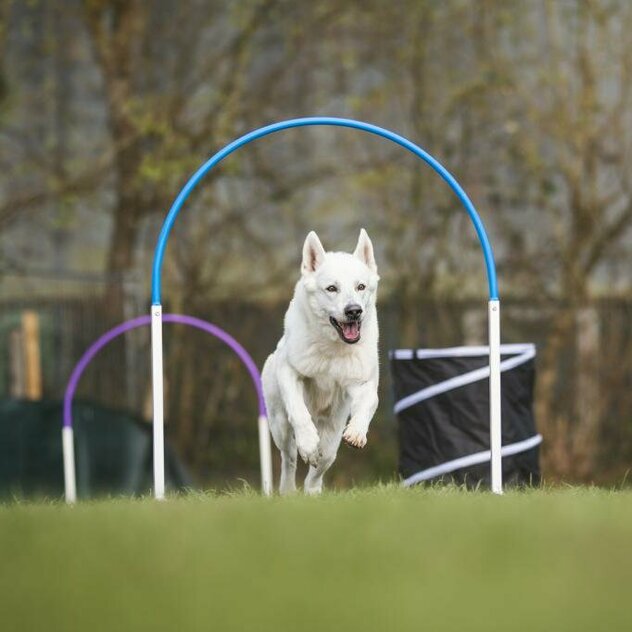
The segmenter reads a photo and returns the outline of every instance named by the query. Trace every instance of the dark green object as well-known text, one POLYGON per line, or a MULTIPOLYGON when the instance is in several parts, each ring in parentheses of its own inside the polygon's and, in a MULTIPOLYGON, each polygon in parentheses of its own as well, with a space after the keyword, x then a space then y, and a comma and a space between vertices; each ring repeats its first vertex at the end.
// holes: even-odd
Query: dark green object
MULTIPOLYGON (((136 495, 149 493, 152 479, 152 457, 151 426, 132 416, 92 404, 79 402, 73 405, 73 421, 75 440, 77 491, 79 499, 109 494, 122 495, 136 495)), ((62 498, 64 492, 61 435, 62 403, 58 401, 1 400, 0 405, 0 498, 15 497, 21 498, 38 497, 62 498)), ((168 489, 182 489, 192 486, 190 477, 167 444, 166 449, 165 475, 168 489)))

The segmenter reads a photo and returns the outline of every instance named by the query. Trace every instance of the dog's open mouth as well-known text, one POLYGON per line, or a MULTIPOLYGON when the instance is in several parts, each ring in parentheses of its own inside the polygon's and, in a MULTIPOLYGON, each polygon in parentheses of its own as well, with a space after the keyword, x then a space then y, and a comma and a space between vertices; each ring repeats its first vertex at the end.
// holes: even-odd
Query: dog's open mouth
POLYGON ((361 336, 361 320, 354 320, 347 322, 338 321, 334 318, 330 316, 330 321, 343 341, 348 344, 353 344, 359 341, 361 336))

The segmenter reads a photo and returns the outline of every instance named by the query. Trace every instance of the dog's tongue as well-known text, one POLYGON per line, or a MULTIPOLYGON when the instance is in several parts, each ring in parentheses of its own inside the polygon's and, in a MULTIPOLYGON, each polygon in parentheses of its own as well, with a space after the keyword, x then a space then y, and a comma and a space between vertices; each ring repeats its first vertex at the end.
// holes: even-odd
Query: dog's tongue
POLYGON ((358 337, 359 333, 359 323, 354 321, 349 323, 342 323, 342 329, 343 335, 346 340, 354 340, 358 337))

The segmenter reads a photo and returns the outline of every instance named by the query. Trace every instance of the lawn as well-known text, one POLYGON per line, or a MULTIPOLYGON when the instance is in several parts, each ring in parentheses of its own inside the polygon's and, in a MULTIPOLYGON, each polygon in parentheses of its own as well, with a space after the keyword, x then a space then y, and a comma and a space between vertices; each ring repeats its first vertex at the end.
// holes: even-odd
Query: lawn
POLYGON ((574 488, 508 493, 502 497, 447 488, 405 490, 392 485, 323 495, 319 498, 296 497, 266 499, 249 492, 218 496, 197 494, 157 503, 151 500, 111 500, 82 503, 72 509, 56 503, 7 504, 0 507, 0 629, 8 631, 218 631, 415 631, 541 630, 560 632, 632 630, 632 492, 574 488))

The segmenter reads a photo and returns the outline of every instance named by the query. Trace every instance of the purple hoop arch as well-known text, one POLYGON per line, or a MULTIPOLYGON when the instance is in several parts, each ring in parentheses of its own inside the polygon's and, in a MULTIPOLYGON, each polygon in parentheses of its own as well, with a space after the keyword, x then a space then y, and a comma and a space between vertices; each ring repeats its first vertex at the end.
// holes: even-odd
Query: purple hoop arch
MULTIPOLYGON (((118 337, 131 330, 151 325, 151 317, 147 314, 124 322, 109 330, 89 346, 73 369, 64 394, 62 440, 64 456, 64 473, 66 502, 73 504, 76 500, 76 486, 72 407, 73 399, 80 379, 87 367, 101 349, 118 337)), ((234 351, 248 371, 256 391, 258 403, 258 417, 262 486, 264 494, 269 495, 272 490, 271 448, 266 411, 261 382, 261 375, 251 356, 239 342, 220 327, 198 318, 180 314, 164 314, 162 318, 163 322, 187 325, 205 332, 220 340, 234 351)))

